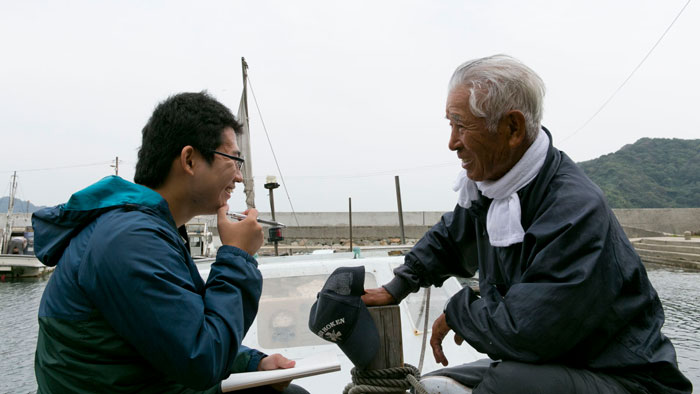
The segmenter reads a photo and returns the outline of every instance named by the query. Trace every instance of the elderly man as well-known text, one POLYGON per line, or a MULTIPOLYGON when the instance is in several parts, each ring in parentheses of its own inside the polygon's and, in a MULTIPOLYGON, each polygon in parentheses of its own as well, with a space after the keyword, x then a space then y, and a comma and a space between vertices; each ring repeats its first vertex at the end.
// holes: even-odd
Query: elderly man
MULTIPOLYGON (((216 393, 221 391, 220 382, 232 373, 293 367, 295 363, 279 354, 269 356, 240 344, 256 315, 262 288, 262 278, 253 256, 264 241, 262 229, 256 220, 257 211, 251 209, 246 220, 232 222, 227 219, 227 204, 236 183, 242 182, 241 166, 243 162, 235 137, 242 130, 229 109, 205 93, 183 93, 171 97, 158 105, 143 130, 134 183, 112 176, 74 194, 66 204, 36 212, 33 217, 37 258, 56 268, 44 292, 39 309, 39 329, 35 363, 35 371, 40 393, 216 393), (205 284, 190 256, 184 225, 196 215, 216 213, 221 244, 205 284)), ((244 392, 266 393, 284 391, 288 393, 307 393, 303 388, 287 383, 252 389, 244 392)))
POLYGON ((437 362, 449 365, 440 345, 451 329, 458 344, 465 341, 490 357, 475 363, 438 370, 435 374, 451 378, 479 393, 690 393, 693 387, 678 369, 674 347, 660 331, 664 321, 663 308, 641 262, 604 199, 602 192, 567 155, 553 147, 551 134, 541 126, 544 83, 530 68, 510 57, 499 55, 470 61, 458 67, 450 80, 446 111, 451 128, 449 147, 461 159, 463 169, 455 185, 459 204, 428 231, 405 258, 405 263, 394 271, 395 278, 381 288, 368 290, 363 299, 369 306, 396 303, 421 287, 441 284, 449 276, 469 277, 479 270, 480 298, 468 286, 451 298, 433 326, 430 342, 437 362))

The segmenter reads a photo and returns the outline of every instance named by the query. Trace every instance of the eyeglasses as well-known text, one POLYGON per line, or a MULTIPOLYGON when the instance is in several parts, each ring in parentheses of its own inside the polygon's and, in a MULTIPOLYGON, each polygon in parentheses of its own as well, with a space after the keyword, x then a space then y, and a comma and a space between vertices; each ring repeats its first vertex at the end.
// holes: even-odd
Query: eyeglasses
POLYGON ((223 153, 218 151, 212 150, 209 151, 209 152, 223 156, 234 161, 238 169, 240 170, 245 162, 243 158, 223 153))

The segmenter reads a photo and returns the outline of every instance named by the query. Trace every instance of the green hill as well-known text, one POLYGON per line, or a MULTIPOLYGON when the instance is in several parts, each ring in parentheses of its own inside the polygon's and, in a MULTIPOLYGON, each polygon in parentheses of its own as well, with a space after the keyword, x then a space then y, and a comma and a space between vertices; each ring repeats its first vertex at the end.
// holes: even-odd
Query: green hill
POLYGON ((588 161, 578 163, 592 180, 603 190, 610 205, 614 208, 677 208, 700 207, 700 139, 690 140, 676 139, 642 138, 633 144, 622 147, 619 151, 588 161))
MULTIPOLYGON (((13 212, 16 213, 32 213, 44 207, 45 206, 36 206, 29 202, 24 201, 20 199, 16 198, 15 200, 13 212)), ((7 212, 9 201, 9 197, 5 196, 6 197, 0 197, 0 214, 4 214, 7 212)))

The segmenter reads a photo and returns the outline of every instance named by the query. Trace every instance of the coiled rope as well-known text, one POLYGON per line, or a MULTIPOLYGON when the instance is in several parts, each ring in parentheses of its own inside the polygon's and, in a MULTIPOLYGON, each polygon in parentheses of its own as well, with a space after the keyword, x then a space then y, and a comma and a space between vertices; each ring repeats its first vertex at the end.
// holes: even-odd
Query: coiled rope
POLYGON ((404 367, 398 367, 376 370, 359 370, 355 367, 351 370, 352 380, 344 389, 343 394, 385 393, 393 393, 407 390, 413 387, 417 394, 429 394, 420 382, 420 374, 417 368, 409 364, 404 363, 404 367))

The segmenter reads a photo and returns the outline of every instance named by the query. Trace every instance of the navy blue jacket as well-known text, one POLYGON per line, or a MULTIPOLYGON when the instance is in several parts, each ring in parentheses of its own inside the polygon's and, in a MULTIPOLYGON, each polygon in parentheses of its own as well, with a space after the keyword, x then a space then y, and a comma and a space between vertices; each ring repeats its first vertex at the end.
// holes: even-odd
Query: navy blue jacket
POLYGON ((521 223, 525 231, 524 242, 502 248, 491 246, 486 228, 486 216, 491 200, 481 195, 468 210, 458 206, 425 234, 405 258, 405 264, 395 270, 395 278, 384 287, 398 300, 422 286, 439 285, 450 276, 470 277, 479 269, 480 298, 468 286, 452 297, 445 310, 448 326, 475 348, 495 360, 513 360, 530 363, 554 363, 606 372, 638 382, 655 393, 689 393, 693 387, 678 369, 674 347, 660 331, 665 319, 662 306, 639 258, 605 200, 601 191, 568 156, 553 147, 551 141, 545 163, 535 179, 518 192, 522 210, 521 223))
POLYGON ((255 260, 243 250, 229 246, 220 247, 206 283, 202 279, 177 228, 165 200, 153 190, 115 177, 108 177, 76 194, 65 204, 39 211, 33 215, 36 255, 45 265, 57 265, 44 292, 39 309, 39 330, 35 367, 40 392, 177 392, 218 391, 219 382, 231 373, 256 369, 263 354, 245 347, 240 344, 256 315, 263 281, 255 260))

